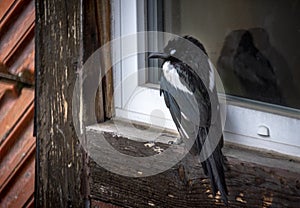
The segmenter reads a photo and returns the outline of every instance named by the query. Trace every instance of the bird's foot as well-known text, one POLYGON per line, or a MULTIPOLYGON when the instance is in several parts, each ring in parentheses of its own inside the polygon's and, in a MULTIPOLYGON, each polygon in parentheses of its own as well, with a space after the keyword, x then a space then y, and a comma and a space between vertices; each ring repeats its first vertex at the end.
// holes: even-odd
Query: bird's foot
POLYGON ((179 145, 183 143, 183 142, 181 138, 177 138, 173 141, 169 141, 168 144, 174 144, 179 145))

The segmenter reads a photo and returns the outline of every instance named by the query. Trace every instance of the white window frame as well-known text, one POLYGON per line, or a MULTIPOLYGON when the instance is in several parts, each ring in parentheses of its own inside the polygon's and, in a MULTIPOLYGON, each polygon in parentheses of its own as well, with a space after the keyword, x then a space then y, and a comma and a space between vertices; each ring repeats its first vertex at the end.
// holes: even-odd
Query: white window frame
MULTIPOLYGON (((140 122, 153 124, 158 123, 157 126, 163 127, 175 130, 176 128, 171 118, 169 111, 165 105, 163 97, 160 96, 158 91, 155 87, 151 88, 146 85, 142 85, 139 83, 145 83, 146 78, 142 76, 138 77, 138 56, 136 55, 122 60, 121 62, 114 66, 114 81, 115 93, 114 93, 116 117, 128 119, 140 122), (149 116, 153 110, 159 110, 163 112, 163 116, 149 116), (154 117, 156 122, 150 122, 154 117), (128 101, 133 101, 134 103, 128 103, 128 101), (135 100, 131 98, 135 96, 135 100)), ((137 0, 127 0, 126 1, 117 0, 112 1, 114 15, 113 18, 113 30, 114 38, 118 38, 123 36, 135 34, 137 33, 137 0)), ((126 43, 120 42, 121 47, 120 51, 114 51, 119 54, 115 56, 121 56, 122 52, 122 48, 126 43)))
MULTIPOLYGON (((293 156, 300 157, 300 110, 292 109, 234 97, 227 96, 227 115, 224 130, 224 135, 225 141, 252 147, 281 153, 293 156)), ((138 75, 138 55, 123 60, 118 64, 114 66, 114 79, 115 93, 114 93, 116 117, 128 119, 135 121, 147 123, 175 130, 176 128, 171 118, 169 111, 166 107, 163 98, 159 94, 158 88, 141 85, 141 76, 144 83, 143 76, 138 75), (150 115, 153 110, 160 110, 164 115, 150 115), (131 100, 130 105, 126 105, 128 100, 131 100), (155 117, 155 121, 150 120, 155 117)), ((115 38, 137 33, 137 11, 144 8, 137 8, 137 0, 112 0, 113 16, 113 33, 115 38)), ((122 54, 122 47, 119 51, 113 52, 122 54)), ((225 96, 219 95, 219 99, 224 99, 225 96)), ((121 47, 126 43, 120 43, 121 47)))

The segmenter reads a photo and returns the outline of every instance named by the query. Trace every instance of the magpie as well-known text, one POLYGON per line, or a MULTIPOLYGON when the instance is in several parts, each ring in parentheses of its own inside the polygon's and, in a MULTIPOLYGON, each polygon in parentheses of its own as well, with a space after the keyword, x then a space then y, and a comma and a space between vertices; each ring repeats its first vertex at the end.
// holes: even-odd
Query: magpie
POLYGON ((227 196, 228 194, 224 173, 225 167, 224 157, 221 150, 223 146, 223 140, 220 117, 220 110, 215 83, 215 78, 213 66, 208 57, 205 48, 198 40, 191 36, 185 36, 172 39, 168 43, 164 48, 163 53, 157 52, 151 53, 148 58, 158 58, 163 60, 161 77, 160 82, 160 95, 163 95, 165 103, 168 108, 182 140, 192 142, 190 153, 197 156, 202 165, 204 172, 210 179, 211 186, 214 197, 219 190, 223 201, 227 206, 228 202, 227 196))

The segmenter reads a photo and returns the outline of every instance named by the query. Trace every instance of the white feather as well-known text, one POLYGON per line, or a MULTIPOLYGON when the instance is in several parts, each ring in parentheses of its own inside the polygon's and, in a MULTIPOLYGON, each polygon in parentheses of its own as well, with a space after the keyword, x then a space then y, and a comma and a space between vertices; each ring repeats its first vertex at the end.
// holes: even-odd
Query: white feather
POLYGON ((182 112, 181 111, 181 115, 184 119, 189 120, 186 115, 182 112))
POLYGON ((177 52, 176 51, 174 48, 173 50, 171 50, 170 54, 173 55, 177 52))
POLYGON ((209 88, 212 93, 214 88, 215 87, 214 72, 215 69, 213 65, 209 59, 208 58, 209 68, 210 66, 209 75, 209 88))
POLYGON ((176 70, 172 64, 170 64, 170 61, 166 61, 163 65, 163 72, 166 79, 172 86, 184 92, 188 93, 192 95, 192 92, 185 86, 184 86, 180 80, 179 76, 176 70))
POLYGON ((189 139, 190 137, 189 137, 188 133, 185 130, 181 123, 178 124, 180 125, 180 130, 179 131, 181 132, 182 135, 181 135, 183 138, 189 139), (181 131, 180 130, 181 130, 181 131))

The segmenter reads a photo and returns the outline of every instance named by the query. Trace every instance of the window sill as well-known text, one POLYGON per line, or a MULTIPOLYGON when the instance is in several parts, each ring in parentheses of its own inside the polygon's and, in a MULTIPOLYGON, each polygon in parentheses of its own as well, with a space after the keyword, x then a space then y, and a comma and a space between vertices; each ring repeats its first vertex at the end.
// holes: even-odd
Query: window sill
MULTIPOLYGON (((208 207, 218 207, 223 205, 219 196, 213 197, 210 190, 209 182, 196 158, 188 153, 180 162, 164 172, 150 177, 142 177, 136 178, 128 177, 113 173, 100 166, 92 159, 90 161, 91 193, 91 199, 108 202, 121 207, 150 207, 154 206, 165 207, 196 207, 204 205, 208 207)), ((227 185, 229 190, 229 205, 233 207, 253 207, 257 206, 292 207, 297 207, 300 199, 300 184, 299 180, 300 168, 300 159, 252 148, 252 149, 226 142, 223 151, 227 159, 229 169, 225 172, 227 185)), ((91 138, 99 139, 99 134, 104 135, 106 140, 110 142, 114 148, 124 154, 142 157, 157 154, 169 147, 168 141, 174 141, 177 136, 176 132, 168 131, 163 131, 152 128, 149 130, 143 125, 120 120, 113 121, 118 122, 117 127, 111 120, 105 123, 89 126, 87 130, 87 135, 91 138), (156 136, 158 132, 162 132, 160 137, 157 138, 154 143, 147 141, 152 136, 156 136), (142 135, 138 129, 142 129, 144 133, 142 135)), ((120 169, 124 168, 124 161, 120 161, 115 164, 120 169)), ((183 149, 177 144, 179 152, 183 149)), ((152 168, 151 164, 147 167, 152 168)))
MULTIPOLYGON (((130 121, 123 119, 117 119, 108 121, 104 123, 92 125, 87 128, 88 134, 93 133, 94 135, 106 133, 114 137, 120 137, 125 138, 132 141, 139 142, 146 144, 150 144, 153 143, 155 149, 160 143, 166 148, 170 146, 170 144, 177 145, 179 150, 184 147, 181 145, 173 144, 178 137, 177 131, 173 130, 164 130, 157 127, 152 127, 146 124, 135 121, 130 121)), ((225 156, 238 159, 245 162, 249 162, 270 167, 279 168, 289 170, 300 173, 300 158, 287 155, 283 154, 270 150, 248 146, 232 142, 234 139, 228 139, 224 144, 223 152, 225 156)), ((231 135, 227 133, 227 138, 231 135)))

